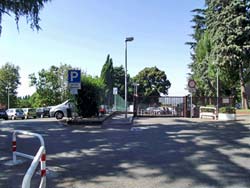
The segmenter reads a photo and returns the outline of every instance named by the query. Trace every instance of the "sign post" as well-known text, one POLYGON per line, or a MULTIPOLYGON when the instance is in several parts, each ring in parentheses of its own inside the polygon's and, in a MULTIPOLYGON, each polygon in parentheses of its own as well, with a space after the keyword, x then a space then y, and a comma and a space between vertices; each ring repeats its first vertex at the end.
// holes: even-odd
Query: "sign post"
POLYGON ((114 102, 115 112, 117 110, 116 97, 118 93, 118 89, 119 88, 115 87, 113 88, 114 102))
POLYGON ((81 89, 81 70, 68 70, 68 85, 70 89, 71 94, 75 94, 74 95, 78 94, 78 89, 81 89))
POLYGON ((192 93, 196 91, 195 90, 196 82, 193 80, 189 80, 188 83, 189 90, 191 94, 191 98, 190 103, 191 103, 190 110, 190 118, 194 117, 193 116, 193 110, 192 97, 192 93))

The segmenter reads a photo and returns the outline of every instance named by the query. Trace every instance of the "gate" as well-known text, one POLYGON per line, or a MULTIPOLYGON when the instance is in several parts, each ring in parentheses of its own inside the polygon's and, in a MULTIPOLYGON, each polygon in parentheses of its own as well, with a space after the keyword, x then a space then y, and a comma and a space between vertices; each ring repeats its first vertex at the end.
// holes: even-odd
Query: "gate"
POLYGON ((189 96, 156 96, 146 97, 138 96, 134 96, 134 116, 151 117, 190 117, 191 109, 192 109, 192 117, 199 117, 199 107, 204 106, 217 107, 218 104, 218 108, 225 106, 235 106, 235 99, 231 97, 219 97, 217 100, 217 97, 192 97, 192 108, 191 107, 191 96, 187 95, 189 96))
POLYGON ((153 117, 184 117, 186 116, 187 102, 187 97, 173 96, 153 96, 149 97, 135 96, 134 101, 134 114, 135 116, 139 116, 146 117, 144 116, 153 117))

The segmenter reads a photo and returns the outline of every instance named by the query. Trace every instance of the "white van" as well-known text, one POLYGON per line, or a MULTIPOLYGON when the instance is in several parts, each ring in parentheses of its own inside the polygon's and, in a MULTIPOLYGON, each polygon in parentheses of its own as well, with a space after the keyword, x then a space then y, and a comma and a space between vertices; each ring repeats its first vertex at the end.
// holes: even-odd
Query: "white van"
POLYGON ((68 100, 66 101, 61 104, 54 106, 50 109, 50 117, 56 117, 56 119, 62 119, 63 117, 67 117, 71 114, 69 114, 67 112, 69 108, 72 112, 73 103, 72 105, 72 101, 71 103, 70 100, 68 100))
POLYGON ((18 108, 11 108, 6 111, 6 112, 8 116, 8 119, 10 119, 14 120, 19 118, 20 119, 24 119, 25 117, 25 115, 22 109, 18 108))

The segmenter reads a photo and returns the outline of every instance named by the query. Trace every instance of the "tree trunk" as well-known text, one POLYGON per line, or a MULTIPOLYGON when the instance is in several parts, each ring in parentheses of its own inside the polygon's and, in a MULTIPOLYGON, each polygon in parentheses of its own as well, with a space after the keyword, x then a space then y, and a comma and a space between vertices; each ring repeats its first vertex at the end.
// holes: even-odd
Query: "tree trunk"
POLYGON ((242 109, 248 109, 249 107, 246 93, 244 92, 246 92, 245 89, 245 82, 243 76, 243 66, 241 62, 239 65, 239 75, 240 81, 241 95, 241 99, 242 109))

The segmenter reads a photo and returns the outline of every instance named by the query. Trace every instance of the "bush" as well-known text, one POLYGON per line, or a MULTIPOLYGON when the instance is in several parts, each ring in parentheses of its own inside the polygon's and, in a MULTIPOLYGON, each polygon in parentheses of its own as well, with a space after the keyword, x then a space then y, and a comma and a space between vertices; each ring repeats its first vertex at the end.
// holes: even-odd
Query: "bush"
POLYGON ((76 106, 78 110, 78 114, 83 117, 89 117, 98 116, 98 107, 100 103, 100 94, 102 91, 102 83, 98 78, 94 78, 90 76, 82 75, 81 82, 81 88, 82 89, 78 90, 78 95, 76 95, 76 101, 77 105, 76 106))
POLYGON ((214 112, 214 109, 211 109, 215 107, 213 105, 208 105, 204 107, 213 107, 211 108, 201 108, 201 112, 214 112))
POLYGON ((236 113, 236 109, 233 107, 223 107, 219 108, 219 113, 223 113, 234 114, 236 113))

